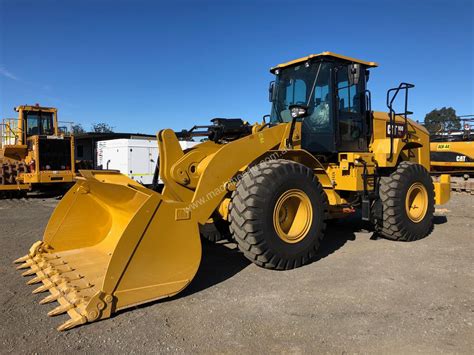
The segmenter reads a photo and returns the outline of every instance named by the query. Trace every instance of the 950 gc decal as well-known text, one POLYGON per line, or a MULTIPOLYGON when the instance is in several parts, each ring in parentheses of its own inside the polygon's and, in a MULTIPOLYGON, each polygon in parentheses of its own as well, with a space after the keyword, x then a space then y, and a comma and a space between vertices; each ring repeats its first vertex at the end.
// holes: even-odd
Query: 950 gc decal
POLYGON ((386 136, 388 137, 401 138, 405 136, 405 125, 401 123, 395 123, 393 126, 393 133, 392 130, 392 126, 388 121, 386 124, 386 136))

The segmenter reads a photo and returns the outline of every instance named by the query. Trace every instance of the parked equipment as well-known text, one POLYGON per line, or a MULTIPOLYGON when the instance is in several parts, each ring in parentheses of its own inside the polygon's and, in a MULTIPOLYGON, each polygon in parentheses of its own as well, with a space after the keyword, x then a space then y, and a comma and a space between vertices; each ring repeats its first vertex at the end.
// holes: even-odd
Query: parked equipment
POLYGON ((14 109, 18 114, 18 119, 4 119, 1 128, 0 161, 0 192, 24 192, 41 186, 57 184, 72 183, 74 176, 74 139, 66 130, 58 126, 57 108, 34 106, 19 106, 14 109))
POLYGON ((466 192, 474 194, 474 115, 462 116, 461 125, 462 129, 454 131, 441 130, 431 137, 431 171, 436 176, 442 173, 451 174, 451 186, 453 190, 466 192))
POLYGON ((401 91, 407 103, 408 89, 414 86, 404 83, 387 93, 388 113, 372 112, 369 93, 366 87, 370 68, 377 67, 376 63, 363 61, 327 52, 280 64, 270 70, 277 77, 270 87, 271 113, 269 120, 251 125, 240 119, 215 119, 210 126, 195 127, 190 134, 208 139, 184 153, 174 132, 168 128, 158 133, 160 160, 159 171, 165 187, 160 194, 119 173, 104 171, 81 171, 82 176, 57 206, 47 226, 43 240, 34 243, 27 255, 16 260, 25 271, 22 275, 36 275, 28 283, 43 283, 34 292, 51 292, 41 303, 59 301, 59 306, 50 312, 51 316, 67 312, 71 318, 57 329, 62 330, 109 317, 119 310, 177 294, 187 286, 196 274, 201 258, 200 228, 219 219, 227 223, 229 234, 249 260, 265 268, 282 270, 295 268, 310 262, 318 250, 328 219, 349 215, 360 209, 364 220, 372 223, 380 235, 392 240, 413 241, 429 234, 433 226, 434 204, 444 204, 449 198, 449 176, 442 176, 439 182, 433 183, 428 171, 430 166, 429 135, 425 128, 411 120, 406 105, 401 113, 394 111, 394 100, 401 91))
MULTIPOLYGON (((97 142, 97 160, 98 168, 106 170, 118 170, 123 174, 145 186, 152 186, 155 170, 158 160, 158 148, 156 140, 142 139, 115 139, 97 142)), ((199 143, 190 141, 179 141, 182 150, 186 150, 199 143)))

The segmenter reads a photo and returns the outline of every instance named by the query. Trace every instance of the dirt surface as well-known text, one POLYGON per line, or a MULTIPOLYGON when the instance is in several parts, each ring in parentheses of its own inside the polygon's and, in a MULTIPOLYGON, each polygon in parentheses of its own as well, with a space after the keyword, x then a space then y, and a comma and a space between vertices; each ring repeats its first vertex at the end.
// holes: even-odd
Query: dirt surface
POLYGON ((292 353, 319 352, 342 353, 348 352, 433 353, 474 353, 474 301, 473 258, 474 196, 454 194, 451 202, 438 211, 434 233, 418 242, 404 243, 372 238, 372 233, 360 231, 360 224, 354 221, 343 221, 331 226, 318 260, 307 266, 295 270, 282 272, 264 270, 250 263, 231 245, 204 245, 203 260, 197 276, 190 287, 179 296, 121 312, 112 318, 60 333, 54 329, 68 318, 64 316, 51 318, 45 315, 55 304, 39 306, 38 302, 45 294, 31 295, 34 286, 26 286, 26 281, 11 263, 13 259, 25 254, 32 243, 38 240, 57 201, 53 199, 0 200, 0 353, 57 353, 66 351, 79 352, 167 352, 234 353, 269 352, 292 353))

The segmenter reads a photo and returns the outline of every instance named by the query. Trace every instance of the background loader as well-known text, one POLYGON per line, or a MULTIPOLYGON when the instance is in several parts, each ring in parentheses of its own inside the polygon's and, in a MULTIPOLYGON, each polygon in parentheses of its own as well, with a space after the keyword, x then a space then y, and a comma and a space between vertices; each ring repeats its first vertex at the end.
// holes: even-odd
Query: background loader
POLYGON ((0 131, 1 140, 0 149, 0 193, 7 194, 15 193, 21 195, 30 189, 73 182, 74 174, 74 140, 65 127, 58 127, 57 108, 24 105, 16 107, 15 110, 18 114, 18 118, 4 119, 0 131))
POLYGON ((198 126, 182 133, 190 138, 200 136, 208 139, 184 152, 174 132, 166 128, 157 134, 160 157, 159 174, 165 185, 160 192, 148 189, 119 173, 103 171, 81 171, 82 176, 64 197, 52 215, 41 241, 36 242, 26 256, 16 259, 25 276, 34 275, 29 284, 42 283, 34 292, 50 292, 40 303, 59 302, 58 306, 47 314, 55 315, 67 312, 70 318, 57 329, 62 330, 108 317, 118 310, 177 294, 191 282, 199 266, 201 255, 200 233, 212 239, 223 237, 234 239, 247 259, 265 268, 283 270, 295 268, 311 262, 320 245, 328 219, 346 216, 360 210, 363 219, 370 222, 379 234, 393 240, 411 241, 428 236, 433 226, 434 205, 446 203, 450 194, 449 177, 442 175, 439 182, 433 183, 428 172, 430 165, 429 135, 425 128, 408 119, 407 94, 412 85, 404 83, 387 93, 388 113, 372 112, 368 87, 369 69, 378 66, 373 62, 367 62, 327 52, 280 64, 270 70, 276 77, 269 90, 272 109, 269 120, 251 125, 239 119, 214 119, 211 126, 198 126), (406 106, 400 113, 394 110, 394 101, 401 92, 406 106))
POLYGON ((451 175, 451 188, 461 193, 461 191, 474 194, 474 115, 467 115, 460 119, 462 129, 453 131, 451 130, 442 129, 435 134, 431 136, 431 173, 436 176, 442 173, 451 175))

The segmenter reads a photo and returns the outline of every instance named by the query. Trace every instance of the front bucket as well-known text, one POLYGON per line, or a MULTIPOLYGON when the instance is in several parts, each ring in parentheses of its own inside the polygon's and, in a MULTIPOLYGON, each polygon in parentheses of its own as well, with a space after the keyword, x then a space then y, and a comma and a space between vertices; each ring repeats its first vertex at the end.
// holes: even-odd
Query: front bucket
POLYGON ((83 176, 63 198, 51 216, 45 231, 43 241, 35 242, 27 255, 16 260, 20 265, 17 269, 25 269, 23 276, 35 275, 27 284, 42 283, 33 293, 49 291, 49 295, 39 303, 59 302, 59 306, 47 314, 52 316, 67 312, 71 318, 57 329, 66 330, 78 325, 109 317, 114 311, 177 294, 190 283, 198 269, 201 257, 201 247, 197 222, 193 219, 186 203, 163 199, 162 195, 146 188, 125 176, 115 172, 93 171, 81 171, 83 176))

